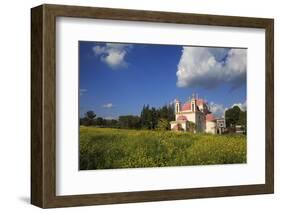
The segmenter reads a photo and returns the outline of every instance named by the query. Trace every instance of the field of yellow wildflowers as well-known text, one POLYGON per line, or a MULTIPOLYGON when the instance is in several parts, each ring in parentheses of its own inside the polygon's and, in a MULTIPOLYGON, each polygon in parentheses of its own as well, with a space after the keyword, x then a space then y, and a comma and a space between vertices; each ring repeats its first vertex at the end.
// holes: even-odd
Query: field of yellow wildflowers
POLYGON ((103 128, 88 127, 80 126, 79 157, 79 166, 80 170, 104 169, 129 168, 158 167, 171 166, 203 165, 220 164, 225 164, 246 163, 246 135, 222 135, 196 134, 181 132, 162 131, 140 130, 131 130, 103 128))

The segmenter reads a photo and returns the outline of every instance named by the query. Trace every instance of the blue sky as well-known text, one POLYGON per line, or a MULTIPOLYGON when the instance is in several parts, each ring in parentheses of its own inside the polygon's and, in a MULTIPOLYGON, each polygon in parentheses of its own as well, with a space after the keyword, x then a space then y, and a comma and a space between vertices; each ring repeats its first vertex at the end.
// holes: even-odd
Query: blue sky
POLYGON ((117 118, 121 115, 139 115, 144 103, 157 108, 170 103, 177 97, 184 103, 193 92, 208 101, 214 114, 221 116, 226 108, 237 105, 244 109, 246 108, 246 75, 247 49, 241 49, 200 47, 172 45, 130 44, 111 43, 79 41, 79 80, 80 116, 89 110, 94 110, 98 117, 109 118, 117 118))

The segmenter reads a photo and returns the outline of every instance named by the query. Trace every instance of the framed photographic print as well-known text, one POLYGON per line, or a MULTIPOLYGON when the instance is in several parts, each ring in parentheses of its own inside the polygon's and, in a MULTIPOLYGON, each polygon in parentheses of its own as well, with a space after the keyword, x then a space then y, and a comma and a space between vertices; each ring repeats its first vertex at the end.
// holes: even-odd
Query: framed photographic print
POLYGON ((59 5, 42 5, 31 9, 31 60, 32 92, 31 105, 32 109, 31 174, 31 203, 42 208, 169 200, 274 193, 274 24, 273 19, 193 14, 117 9, 84 7, 59 5))

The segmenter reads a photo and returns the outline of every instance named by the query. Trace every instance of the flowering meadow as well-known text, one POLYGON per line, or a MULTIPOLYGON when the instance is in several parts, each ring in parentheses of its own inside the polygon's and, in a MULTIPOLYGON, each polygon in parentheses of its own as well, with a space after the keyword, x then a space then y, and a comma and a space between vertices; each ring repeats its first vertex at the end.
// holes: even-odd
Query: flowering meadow
POLYGON ((247 157, 247 144, 245 135, 217 135, 182 132, 143 130, 134 130, 103 128, 80 126, 79 151, 79 170, 107 169, 128 168, 161 167, 200 165, 229 164, 237 164, 246 163, 247 157))

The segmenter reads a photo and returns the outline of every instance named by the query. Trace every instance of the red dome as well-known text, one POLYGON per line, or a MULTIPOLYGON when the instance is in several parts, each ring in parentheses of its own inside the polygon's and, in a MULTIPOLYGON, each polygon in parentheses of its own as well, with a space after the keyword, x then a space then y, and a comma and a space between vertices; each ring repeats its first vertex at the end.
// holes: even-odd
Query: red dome
POLYGON ((182 111, 191 110, 191 104, 187 102, 188 103, 185 103, 182 107, 182 111))
POLYGON ((198 105, 202 105, 207 103, 202 99, 197 99, 196 104, 198 105))
POLYGON ((181 120, 186 121, 187 120, 186 116, 180 115, 182 116, 178 116, 177 119, 177 120, 181 120))

